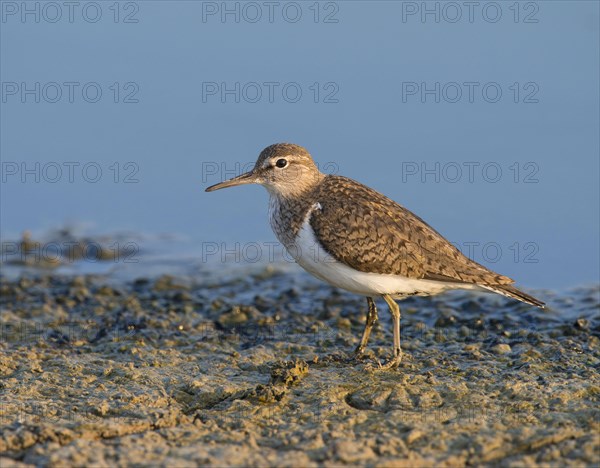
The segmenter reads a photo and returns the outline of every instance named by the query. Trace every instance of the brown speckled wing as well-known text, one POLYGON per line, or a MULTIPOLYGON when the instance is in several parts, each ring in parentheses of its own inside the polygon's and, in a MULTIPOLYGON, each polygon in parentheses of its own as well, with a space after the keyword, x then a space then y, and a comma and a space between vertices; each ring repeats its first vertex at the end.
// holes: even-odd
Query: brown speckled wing
POLYGON ((401 275, 405 277, 443 281, 473 283, 484 285, 500 285, 513 283, 512 279, 493 272, 466 257, 440 234, 411 212, 385 196, 353 180, 338 176, 328 176, 318 187, 311 198, 320 204, 320 208, 313 211, 310 223, 322 247, 336 259, 359 271, 401 275))

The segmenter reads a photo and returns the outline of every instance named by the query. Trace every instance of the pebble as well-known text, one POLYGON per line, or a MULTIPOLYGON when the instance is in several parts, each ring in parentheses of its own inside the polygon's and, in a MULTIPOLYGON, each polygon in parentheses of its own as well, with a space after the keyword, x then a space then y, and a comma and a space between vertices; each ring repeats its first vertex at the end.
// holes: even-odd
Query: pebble
POLYGON ((491 348, 491 349, 493 353, 501 355, 511 353, 511 349, 510 345, 503 343, 501 343, 496 345, 491 348))

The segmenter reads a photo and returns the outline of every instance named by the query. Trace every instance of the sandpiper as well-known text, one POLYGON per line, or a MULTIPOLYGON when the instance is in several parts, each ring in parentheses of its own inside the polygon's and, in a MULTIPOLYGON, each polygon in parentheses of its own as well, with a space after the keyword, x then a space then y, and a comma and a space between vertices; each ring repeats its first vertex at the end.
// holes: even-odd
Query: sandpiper
POLYGON ((261 152, 253 169, 237 177, 206 188, 207 192, 244 184, 261 184, 270 193, 269 212, 271 226, 278 239, 301 267, 318 278, 332 285, 367 297, 368 307, 365 328, 354 355, 359 356, 364 352, 372 329, 378 318, 374 297, 382 297, 389 307, 393 321, 393 356, 384 367, 389 368, 395 367, 401 362, 402 354, 400 342, 400 309, 396 301, 413 295, 428 296, 454 289, 478 290, 497 293, 539 307, 544 307, 544 303, 516 288, 512 279, 494 272, 463 255, 458 249, 420 218, 399 204, 370 188, 346 177, 321 174, 306 148, 294 144, 282 143, 269 146, 261 152))

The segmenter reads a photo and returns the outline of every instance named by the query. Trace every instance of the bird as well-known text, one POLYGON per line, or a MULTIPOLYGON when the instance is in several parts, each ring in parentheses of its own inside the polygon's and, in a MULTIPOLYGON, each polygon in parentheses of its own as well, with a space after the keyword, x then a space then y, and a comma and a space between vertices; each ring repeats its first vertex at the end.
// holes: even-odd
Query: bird
POLYGON ((276 237, 299 265, 312 275, 338 288, 366 297, 368 307, 365 326, 359 343, 353 353, 353 357, 360 358, 366 349, 371 332, 378 319, 375 298, 383 298, 391 312, 393 329, 393 346, 391 358, 381 367, 387 369, 397 368, 403 359, 400 338, 401 311, 397 301, 412 296, 429 296, 456 289, 492 292, 544 309, 545 304, 515 287, 513 279, 495 272, 467 257, 455 246, 418 216, 386 196, 367 186, 344 176, 321 173, 309 152, 304 147, 289 143, 276 143, 261 151, 253 168, 248 172, 206 188, 206 192, 247 184, 260 184, 269 192, 269 220, 276 237))

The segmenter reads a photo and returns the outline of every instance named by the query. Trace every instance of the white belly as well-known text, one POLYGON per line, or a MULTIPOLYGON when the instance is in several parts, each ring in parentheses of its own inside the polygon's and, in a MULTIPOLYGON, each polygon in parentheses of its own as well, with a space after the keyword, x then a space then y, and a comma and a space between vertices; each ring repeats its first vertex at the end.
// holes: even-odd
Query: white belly
POLYGON ((467 285, 409 278, 398 275, 371 273, 360 272, 336 260, 323 249, 318 242, 310 225, 308 216, 301 229, 295 241, 295 246, 288 249, 290 254, 300 266, 316 277, 332 285, 351 292, 367 296, 389 295, 398 299, 404 297, 412 295, 434 295, 452 289, 480 289, 475 285, 467 285))

